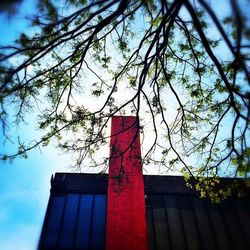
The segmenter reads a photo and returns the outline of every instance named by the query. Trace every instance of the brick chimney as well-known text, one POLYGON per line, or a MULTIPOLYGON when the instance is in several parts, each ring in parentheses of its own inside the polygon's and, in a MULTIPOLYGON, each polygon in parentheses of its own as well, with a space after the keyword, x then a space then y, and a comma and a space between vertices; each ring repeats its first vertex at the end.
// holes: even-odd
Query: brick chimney
POLYGON ((147 244, 146 213, 145 208, 144 186, 143 179, 141 158, 139 128, 139 120, 135 117, 130 116, 122 117, 118 116, 112 118, 111 131, 110 154, 108 188, 107 209, 106 236, 106 250, 144 250, 148 249, 147 244))

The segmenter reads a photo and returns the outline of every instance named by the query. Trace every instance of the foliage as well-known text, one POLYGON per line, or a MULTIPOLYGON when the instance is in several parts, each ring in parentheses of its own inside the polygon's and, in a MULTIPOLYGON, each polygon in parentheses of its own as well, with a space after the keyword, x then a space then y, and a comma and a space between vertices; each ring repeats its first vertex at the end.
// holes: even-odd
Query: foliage
POLYGON ((0 3, 0 13, 8 14, 9 18, 10 17, 15 14, 17 13, 18 5, 23 1, 21 0, 2 0, 0 3))
POLYGON ((177 0, 173 1, 139 0, 141 1, 117 0, 89 1, 85 0, 51 1, 47 0, 40 3, 40 13, 32 18, 33 33, 22 33, 14 45, 0 47, 1 87, 0 97, 1 107, 0 116, 4 133, 7 137, 8 114, 11 106, 16 108, 15 119, 16 126, 21 121, 25 121, 25 114, 39 107, 39 128, 46 132, 40 139, 26 144, 20 142, 18 153, 11 155, 2 155, 3 160, 12 159, 18 156, 27 157, 28 151, 41 145, 46 146, 53 139, 57 139, 59 147, 67 152, 72 152, 77 155, 75 167, 80 169, 85 158, 91 158, 93 166, 103 164, 104 169, 107 162, 107 157, 101 162, 97 162, 95 152, 107 143, 108 136, 105 130, 111 117, 115 115, 133 114, 141 121, 137 131, 145 134, 145 138, 150 136, 150 144, 142 159, 143 163, 165 166, 167 170, 181 169, 186 179, 193 177, 197 183, 194 187, 200 192, 201 196, 208 196, 213 199, 211 193, 215 194, 214 200, 223 199, 232 193, 229 186, 221 191, 217 191, 218 176, 247 176, 250 170, 249 129, 250 76, 249 71, 249 21, 236 1, 232 1, 228 4, 232 12, 222 21, 216 10, 204 0, 188 1, 177 0), (88 100, 88 95, 92 95, 93 102, 91 107, 84 99, 88 100), (151 130, 151 135, 147 134, 146 130, 151 130))

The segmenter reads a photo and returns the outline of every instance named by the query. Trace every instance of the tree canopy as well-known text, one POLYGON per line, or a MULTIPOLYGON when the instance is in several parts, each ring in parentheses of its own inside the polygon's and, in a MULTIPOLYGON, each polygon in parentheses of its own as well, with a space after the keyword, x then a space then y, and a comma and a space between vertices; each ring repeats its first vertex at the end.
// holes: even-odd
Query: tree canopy
POLYGON ((39 2, 39 12, 30 19, 30 30, 21 34, 19 38, 12 44, 0 47, 0 105, 0 118, 4 135, 9 138, 8 127, 25 122, 27 113, 32 112, 37 115, 38 127, 45 133, 41 138, 28 141, 19 140, 19 147, 14 155, 1 154, 1 160, 7 160, 20 156, 27 157, 27 152, 35 148, 48 145, 52 139, 57 140, 59 148, 76 156, 75 167, 80 170, 86 158, 91 159, 92 166, 103 165, 104 170, 108 160, 108 156, 100 160, 95 153, 104 145, 108 143, 109 135, 106 131, 110 118, 115 115, 135 115, 140 123, 137 131, 145 136, 145 145, 142 161, 144 165, 152 163, 156 167, 160 165, 171 171, 175 169, 182 172, 187 181, 192 177, 196 180, 195 185, 201 196, 209 196, 216 201, 231 194, 233 187, 227 187, 223 190, 218 189, 219 176, 242 176, 247 177, 250 170, 249 123, 250 82, 249 65, 250 32, 249 17, 244 14, 244 8, 236 0, 224 1, 224 8, 217 9, 218 3, 209 4, 206 0, 185 1, 147 0, 134 1, 128 0, 74 0, 56 1, 44 0, 39 2))

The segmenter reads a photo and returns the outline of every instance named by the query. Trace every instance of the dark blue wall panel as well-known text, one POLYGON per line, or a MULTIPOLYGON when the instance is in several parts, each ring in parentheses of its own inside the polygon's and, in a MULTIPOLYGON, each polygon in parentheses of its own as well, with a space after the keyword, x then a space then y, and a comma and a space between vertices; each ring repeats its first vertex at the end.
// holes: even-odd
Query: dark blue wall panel
POLYGON ((51 198, 51 203, 46 229, 45 234, 44 245, 48 248, 53 248, 57 246, 57 244, 59 237, 59 231, 64 208, 65 198, 64 196, 56 196, 51 198))
POLYGON ((105 236, 106 208, 106 195, 95 195, 94 200, 93 216, 92 221, 92 226, 91 241, 91 245, 90 249, 97 250, 104 249, 105 241, 105 236))
POLYGON ((60 233, 59 248, 64 249, 73 249, 74 245, 74 237, 76 225, 76 221, 78 212, 78 207, 80 195, 76 194, 68 194, 66 197, 66 202, 64 212, 61 229, 60 233))
POLYGON ((90 236, 91 232, 91 221, 93 206, 93 199, 94 195, 81 195, 79 211, 78 223, 77 227, 76 236, 76 241, 75 245, 77 249, 81 249, 85 250, 89 249, 90 236))
POLYGON ((48 209, 47 223, 45 223, 44 240, 40 248, 43 249, 78 249, 84 250, 97 249, 99 250, 104 249, 105 241, 106 205, 106 195, 102 194, 66 194, 64 195, 53 195, 48 209))

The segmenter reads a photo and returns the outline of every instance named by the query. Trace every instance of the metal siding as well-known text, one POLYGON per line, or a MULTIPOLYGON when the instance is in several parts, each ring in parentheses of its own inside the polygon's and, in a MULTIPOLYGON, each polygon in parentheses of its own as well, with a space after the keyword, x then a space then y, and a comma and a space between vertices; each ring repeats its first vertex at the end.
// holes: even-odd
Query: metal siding
POLYGON ((187 246, 187 249, 193 249, 191 250, 201 249, 199 236, 198 235, 197 229, 194 216, 193 211, 192 205, 188 196, 178 195, 177 199, 179 206, 180 214, 182 219, 183 229, 185 237, 185 241, 187 246))
POLYGON ((154 222, 152 210, 152 206, 151 197, 149 195, 145 195, 146 209, 146 214, 147 228, 147 232, 148 246, 150 250, 154 250, 156 249, 155 244, 155 237, 154 222))
POLYGON ((216 204, 212 204, 211 202, 207 200, 206 203, 207 208, 209 216, 211 221, 212 229, 215 233, 215 238, 217 246, 218 250, 232 249, 232 248, 228 233, 224 223, 221 211, 220 210, 220 206, 216 204))
POLYGON ((79 195, 77 194, 68 194, 66 197, 66 205, 64 211, 62 226, 60 234, 60 238, 59 243, 58 245, 60 249, 73 249, 74 243, 74 235, 76 224, 77 213, 79 200, 79 195))
POLYGON ((79 194, 56 195, 51 197, 51 203, 48 209, 47 221, 44 225, 43 233, 43 237, 40 244, 39 249, 49 249, 53 250, 64 249, 79 249, 83 250, 96 249, 101 250, 105 248, 105 233, 106 211, 106 195, 100 194, 95 195, 93 194, 79 194))
POLYGON ((239 202, 235 202, 233 203, 235 210, 234 208, 235 213, 237 216, 243 232, 243 237, 244 237, 247 249, 250 249, 250 231, 249 229, 250 217, 249 213, 244 205, 243 201, 241 200, 237 201, 239 202))
POLYGON ((100 250, 105 248, 105 236, 106 208, 106 195, 95 195, 94 198, 94 203, 92 214, 92 224, 91 237, 90 248, 88 249, 95 250, 100 250))
POLYGON ((56 197, 52 197, 51 204, 48 217, 44 238, 44 242, 43 249, 50 248, 52 249, 57 247, 57 243, 59 238, 60 232, 60 227, 63 214, 64 205, 65 201, 65 196, 54 196, 56 197))
POLYGON ((169 225, 169 229, 171 237, 172 249, 181 250, 186 249, 185 241, 183 231, 183 229, 180 216, 180 212, 178 208, 176 197, 177 196, 165 194, 167 195, 163 195, 165 204, 167 215, 169 225))
POLYGON ((87 250, 89 249, 90 234, 91 226, 91 216, 93 208, 93 195, 81 195, 79 207, 79 212, 76 231, 76 236, 75 247, 76 249, 87 250))
POLYGON ((167 224, 166 213, 164 205, 163 196, 161 195, 152 195, 151 197, 152 211, 154 223, 155 239, 156 250, 161 250, 170 249, 169 235, 168 230, 167 224))
POLYGON ((200 236, 202 244, 202 249, 208 249, 206 250, 216 249, 215 241, 213 237, 212 229, 211 228, 210 223, 207 212, 205 208, 203 202, 205 202, 201 199, 197 197, 192 197, 192 202, 194 209, 195 215, 197 219, 197 223, 198 229, 200 236))
POLYGON ((162 194, 149 194, 147 199, 149 200, 147 208, 148 228, 150 232, 149 243, 150 249, 160 250, 161 249, 187 249, 191 250, 200 249, 222 249, 220 250, 238 249, 245 250, 250 249, 249 246, 250 231, 248 229, 249 225, 249 213, 246 207, 247 203, 234 198, 223 202, 220 204, 212 204, 209 200, 199 199, 196 195, 174 194, 162 194), (162 203, 162 199, 164 199, 165 207, 162 203))
POLYGON ((233 205, 231 201, 229 199, 221 204, 222 211, 226 226, 228 229, 230 236, 231 240, 232 238, 233 249, 237 250, 242 249, 247 249, 243 236, 243 233, 241 229, 238 221, 236 217, 235 213, 233 209, 233 205))

